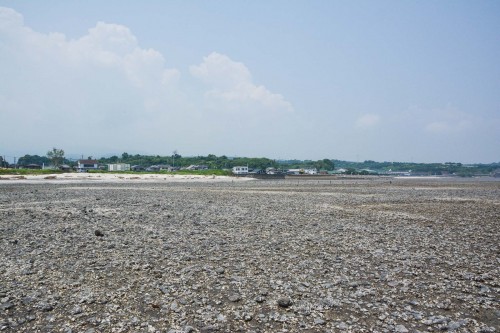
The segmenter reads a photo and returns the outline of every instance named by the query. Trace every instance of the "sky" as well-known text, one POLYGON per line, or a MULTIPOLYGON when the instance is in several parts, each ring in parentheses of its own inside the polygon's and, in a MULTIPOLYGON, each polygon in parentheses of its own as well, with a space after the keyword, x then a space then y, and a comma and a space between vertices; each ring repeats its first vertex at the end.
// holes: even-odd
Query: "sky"
POLYGON ((500 161, 500 2, 495 0, 390 1, 282 0, 145 1, 55 0, 38 1, 0 0, 0 154, 10 160, 28 154, 44 155, 54 147, 64 149, 67 156, 101 157, 124 153, 135 154, 171 155, 174 150, 184 156, 207 155, 266 157, 274 159, 331 159, 365 161, 492 163, 500 161))

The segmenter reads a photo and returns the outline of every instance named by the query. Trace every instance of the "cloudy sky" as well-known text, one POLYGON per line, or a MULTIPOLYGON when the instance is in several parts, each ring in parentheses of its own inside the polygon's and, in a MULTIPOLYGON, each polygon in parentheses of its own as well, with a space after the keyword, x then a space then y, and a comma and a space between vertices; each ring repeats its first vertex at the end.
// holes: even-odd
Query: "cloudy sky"
POLYGON ((170 155, 175 149, 182 155, 215 155, 310 159, 327 158, 349 160, 485 163, 500 161, 500 1, 295 1, 291 0, 253 1, 98 1, 17 1, 0 0, 0 154, 10 157, 31 154, 43 155, 53 147, 65 149, 67 155, 101 156, 120 153, 170 155))

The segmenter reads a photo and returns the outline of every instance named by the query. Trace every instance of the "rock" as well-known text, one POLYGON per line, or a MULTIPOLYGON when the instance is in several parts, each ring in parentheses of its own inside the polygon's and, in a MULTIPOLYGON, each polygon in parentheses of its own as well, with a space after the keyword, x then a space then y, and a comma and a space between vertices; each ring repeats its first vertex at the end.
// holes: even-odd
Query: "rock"
POLYGON ((79 314, 83 312, 82 308, 78 305, 77 305, 71 309, 70 313, 73 315, 79 314))
POLYGON ((409 332, 407 328, 403 325, 396 325, 395 328, 395 332, 398 333, 407 333, 409 332))
POLYGON ((216 332, 218 331, 218 327, 213 325, 208 325, 206 326, 205 326, 200 329, 200 333, 209 333, 216 332))
POLYGON ((319 325, 324 325, 327 323, 324 320, 318 317, 314 319, 314 324, 319 325))
POLYGON ((329 308, 338 307, 341 305, 340 301, 331 297, 327 297, 321 300, 321 304, 329 308))
POLYGON ((95 236, 102 237, 104 236, 103 232, 100 230, 98 229, 94 231, 95 236))
POLYGON ((183 331, 186 333, 190 333, 195 332, 195 331, 194 327, 188 325, 184 327, 183 331))
POLYGON ((48 312, 53 310, 54 309, 52 305, 46 302, 41 302, 39 306, 42 311, 48 312))
POLYGON ((266 299, 262 296, 257 296, 255 300, 257 303, 261 303, 265 302, 266 299))
POLYGON ((345 322, 341 322, 338 324, 338 328, 341 330, 347 330, 349 328, 347 324, 345 322))
POLYGON ((14 307, 14 304, 10 302, 7 301, 7 302, 0 304, 0 310, 6 310, 10 309, 14 307))
POLYGON ((458 321, 450 321, 446 327, 447 330, 450 331, 454 331, 461 327, 462 326, 466 324, 466 321, 464 320, 460 320, 458 321))
POLYGON ((292 304, 292 302, 290 298, 286 297, 280 297, 277 302, 279 306, 279 307, 286 308, 290 307, 292 304))
POLYGON ((241 300, 242 299, 240 295, 238 294, 233 294, 228 297, 229 301, 233 302, 237 302, 241 300))
POLYGON ((177 302, 177 301, 174 300, 171 304, 170 306, 170 310, 175 312, 179 310, 179 306, 177 302))

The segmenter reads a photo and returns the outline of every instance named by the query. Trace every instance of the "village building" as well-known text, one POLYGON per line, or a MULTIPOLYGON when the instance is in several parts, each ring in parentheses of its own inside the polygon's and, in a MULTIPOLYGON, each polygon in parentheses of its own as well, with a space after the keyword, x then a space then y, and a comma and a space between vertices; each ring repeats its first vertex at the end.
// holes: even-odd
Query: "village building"
POLYGON ((249 173, 248 166, 236 166, 232 168, 232 173, 236 175, 240 175, 247 174, 249 173))
POLYGON ((131 169, 131 168, 130 164, 120 163, 116 163, 118 164, 108 164, 108 171, 130 171, 131 169))
POLYGON ((87 160, 78 160, 77 162, 77 166, 76 168, 78 172, 86 172, 90 170, 97 170, 99 169, 97 160, 85 159, 87 160))
POLYGON ((306 169, 289 169, 287 172, 287 174, 294 175, 315 175, 318 173, 316 168, 310 168, 306 169))
POLYGON ((186 170, 208 170, 208 166, 206 165, 191 165, 185 168, 182 169, 186 170))

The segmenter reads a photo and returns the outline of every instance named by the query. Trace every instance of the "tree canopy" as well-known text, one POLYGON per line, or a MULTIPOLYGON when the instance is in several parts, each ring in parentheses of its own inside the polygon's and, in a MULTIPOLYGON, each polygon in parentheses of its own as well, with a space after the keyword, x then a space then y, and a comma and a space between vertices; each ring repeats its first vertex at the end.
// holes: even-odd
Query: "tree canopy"
POLYGON ((34 155, 30 155, 28 154, 21 157, 19 158, 17 164, 21 166, 23 166, 31 164, 35 164, 40 165, 47 164, 47 166, 51 162, 49 158, 45 156, 34 155))
POLYGON ((53 149, 47 152, 47 156, 50 160, 53 166, 56 167, 61 166, 59 165, 63 164, 64 158, 64 150, 62 149, 53 148, 53 149))

